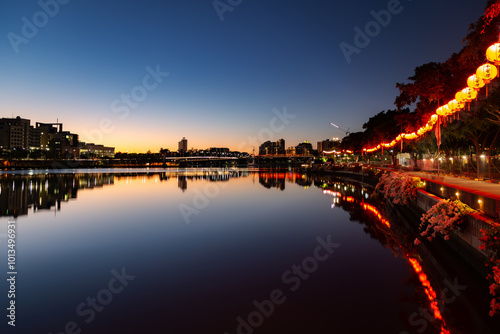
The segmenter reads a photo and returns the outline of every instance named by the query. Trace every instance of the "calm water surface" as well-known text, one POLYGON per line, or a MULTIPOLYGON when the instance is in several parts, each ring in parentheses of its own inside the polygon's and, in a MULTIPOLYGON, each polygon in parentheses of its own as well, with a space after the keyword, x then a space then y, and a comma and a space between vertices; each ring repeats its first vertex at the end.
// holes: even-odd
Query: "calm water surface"
MULTIPOLYGON (((280 172, 237 170, 176 170, 167 172, 114 170, 93 170, 56 174, 19 172, 1 176, 0 204, 2 276, 7 274, 7 221, 16 221, 16 328, 8 326, 4 310, 1 333, 312 333, 445 333, 498 333, 498 323, 488 318, 488 298, 486 281, 474 273, 445 247, 421 244, 417 249, 413 244, 414 234, 403 221, 369 197, 371 191, 357 184, 328 177, 311 177, 289 171, 280 172)), ((2 310, 8 306, 7 292, 10 287, 2 280, 2 310)))

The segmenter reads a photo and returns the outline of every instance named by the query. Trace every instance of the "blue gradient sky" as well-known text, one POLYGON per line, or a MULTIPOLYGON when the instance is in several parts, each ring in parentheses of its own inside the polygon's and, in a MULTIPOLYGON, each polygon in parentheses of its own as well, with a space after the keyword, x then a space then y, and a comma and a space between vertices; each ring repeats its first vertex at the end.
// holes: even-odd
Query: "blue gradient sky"
MULTIPOLYGON (((353 45, 355 25, 363 29, 373 18, 369 11, 386 9, 390 1, 346 0, 284 1, 244 0, 220 19, 211 0, 156 1, 74 0, 59 6, 58 12, 39 28, 37 34, 19 45, 17 54, 7 35, 11 32, 21 36, 25 16, 31 23, 41 9, 38 1, 6 0, 0 3, 0 30, 2 34, 0 58, 0 117, 19 116, 42 122, 63 122, 65 129, 79 134, 82 141, 97 142, 116 147, 117 151, 156 151, 163 147, 176 150, 179 139, 186 136, 189 148, 220 146, 251 151, 250 137, 266 140, 284 138, 288 147, 305 140, 312 142, 344 135, 328 123, 333 122, 350 131, 359 131, 368 118, 382 110, 391 109, 398 92, 394 83, 406 80, 417 66, 430 61, 442 61, 460 49, 470 23, 475 22, 484 11, 486 0, 459 2, 448 0, 401 0, 401 13, 392 16, 391 20, 349 64, 338 46, 342 41, 353 45), (126 115, 112 108, 112 102, 142 85, 148 67, 157 67, 170 74, 126 115), (270 138, 268 129, 274 116, 273 109, 284 110, 296 116, 284 128, 277 121, 278 131, 270 138), (111 130, 99 125, 103 119, 110 124, 111 130)), ((41 0, 49 4, 56 0, 41 0)))

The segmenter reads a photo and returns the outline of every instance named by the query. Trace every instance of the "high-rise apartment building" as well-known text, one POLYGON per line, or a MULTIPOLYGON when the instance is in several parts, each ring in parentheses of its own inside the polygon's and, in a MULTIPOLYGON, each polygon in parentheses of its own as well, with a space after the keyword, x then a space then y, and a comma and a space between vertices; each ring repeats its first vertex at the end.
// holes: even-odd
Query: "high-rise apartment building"
POLYGON ((188 145, 187 140, 184 136, 183 138, 178 144, 178 149, 179 153, 183 153, 187 152, 188 148, 188 145))

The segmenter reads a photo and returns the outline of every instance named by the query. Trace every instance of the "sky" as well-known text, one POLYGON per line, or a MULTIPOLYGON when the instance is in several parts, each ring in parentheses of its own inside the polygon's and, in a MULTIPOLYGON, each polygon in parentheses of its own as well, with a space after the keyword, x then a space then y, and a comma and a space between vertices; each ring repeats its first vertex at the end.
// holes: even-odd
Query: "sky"
POLYGON ((331 122, 350 132, 361 131, 363 123, 382 110, 394 109, 394 101, 399 92, 394 86, 412 75, 415 67, 431 61, 441 62, 460 50, 470 24, 477 21, 484 11, 487 0, 462 1, 442 0, 337 0, 215 0, 39 0, 2 0, 0 4, 0 117, 21 116, 35 122, 63 122, 63 129, 79 134, 80 140, 116 147, 116 152, 156 152, 161 148, 177 150, 179 141, 186 136, 189 148, 227 147, 233 150, 250 152, 264 141, 285 138, 287 148, 307 140, 315 147, 317 141, 346 135, 343 131, 332 126, 331 122))

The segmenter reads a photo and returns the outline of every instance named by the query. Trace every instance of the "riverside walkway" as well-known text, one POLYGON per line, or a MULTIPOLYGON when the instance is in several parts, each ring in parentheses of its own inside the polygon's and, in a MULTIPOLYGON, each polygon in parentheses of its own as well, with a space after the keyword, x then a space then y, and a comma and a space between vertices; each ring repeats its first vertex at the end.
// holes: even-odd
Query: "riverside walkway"
POLYGON ((475 180, 448 175, 438 175, 426 172, 410 171, 403 171, 384 167, 378 168, 387 171, 405 172, 408 175, 415 176, 426 182, 425 190, 430 193, 441 198, 457 198, 468 205, 472 208, 480 211, 488 217, 495 219, 500 217, 500 184, 487 181, 475 180))
POLYGON ((451 186, 457 189, 461 189, 473 193, 491 198, 500 199, 500 184, 486 181, 481 181, 457 177, 453 176, 443 175, 438 177, 436 174, 432 174, 423 172, 416 172, 410 171, 405 173, 410 175, 419 177, 425 181, 432 182, 444 185, 451 186))

